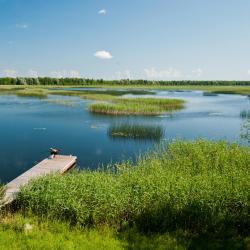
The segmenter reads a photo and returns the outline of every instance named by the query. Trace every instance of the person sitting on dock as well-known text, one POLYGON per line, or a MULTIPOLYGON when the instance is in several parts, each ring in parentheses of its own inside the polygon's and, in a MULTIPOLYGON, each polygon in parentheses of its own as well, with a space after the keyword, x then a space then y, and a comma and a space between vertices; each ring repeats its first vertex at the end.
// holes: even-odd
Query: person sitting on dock
POLYGON ((54 157, 58 154, 59 150, 54 148, 50 148, 51 159, 56 158, 54 157))

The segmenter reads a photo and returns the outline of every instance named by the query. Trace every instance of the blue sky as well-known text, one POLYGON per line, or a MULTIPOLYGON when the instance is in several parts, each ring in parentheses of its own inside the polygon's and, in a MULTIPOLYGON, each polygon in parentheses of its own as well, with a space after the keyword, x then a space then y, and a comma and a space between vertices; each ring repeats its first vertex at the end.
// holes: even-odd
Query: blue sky
POLYGON ((189 79, 203 80, 210 79, 240 80, 250 80, 250 0, 102 0, 0 0, 0 76, 38 76, 75 77, 85 77, 111 79, 127 78, 138 79, 174 80, 189 79))

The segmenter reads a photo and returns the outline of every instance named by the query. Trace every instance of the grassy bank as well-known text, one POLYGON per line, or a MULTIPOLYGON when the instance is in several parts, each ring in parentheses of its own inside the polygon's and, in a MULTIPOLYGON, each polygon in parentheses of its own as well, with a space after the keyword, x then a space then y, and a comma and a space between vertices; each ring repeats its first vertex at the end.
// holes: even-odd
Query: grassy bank
MULTIPOLYGON (((80 87, 95 88, 100 88, 107 89, 107 91, 103 91, 101 94, 100 91, 93 92, 87 91, 81 91, 59 90, 68 86, 48 85, 47 86, 35 85, 0 85, 0 94, 15 94, 20 95, 24 94, 32 96, 32 92, 36 95, 40 93, 43 96, 48 94, 69 95, 82 96, 86 98, 90 95, 95 95, 96 93, 97 97, 105 94, 110 96, 119 95, 126 93, 125 91, 119 91, 120 88, 128 89, 127 90, 127 94, 129 94, 129 91, 133 91, 132 94, 145 94, 146 90, 152 90, 156 89, 163 90, 175 90, 179 91, 188 90, 199 90, 214 93, 231 94, 235 94, 250 95, 250 86, 233 86, 217 85, 213 86, 209 85, 135 85, 124 85, 120 84, 112 85, 105 84, 95 85, 81 85, 80 87), (118 93, 114 91, 114 89, 118 90, 118 93)), ((72 85, 69 87, 77 87, 79 88, 79 85, 72 85)))
POLYGON ((170 235, 182 232, 175 244, 182 242, 185 249, 196 241, 207 246, 206 237, 210 237, 214 250, 218 243, 220 247, 227 242, 231 242, 231 249, 241 249, 246 246, 249 237, 250 199, 249 193, 250 187, 250 148, 223 142, 208 142, 200 140, 193 142, 177 141, 152 153, 138 159, 137 164, 126 163, 109 166, 106 171, 81 171, 62 176, 51 175, 37 180, 23 189, 18 198, 17 206, 22 214, 34 214, 44 220, 56 220, 68 222, 72 226, 76 226, 86 229, 97 229, 104 226, 109 228, 116 233, 117 237, 124 237, 130 230, 134 230, 142 237, 149 238, 161 235, 163 241, 170 235))
POLYGON ((110 227, 105 226, 97 229, 85 229, 70 225, 64 222, 47 220, 32 216, 24 216, 20 214, 13 215, 9 214, 0 219, 0 248, 6 250, 33 249, 40 250, 52 250, 57 249, 95 250, 97 249, 110 250, 131 249, 129 250, 148 249, 148 250, 155 249, 179 250, 190 249, 244 249, 250 242, 250 238, 245 238, 237 236, 230 237, 223 239, 217 239, 212 235, 207 234, 199 236, 185 231, 180 230, 164 233, 144 234, 133 228, 123 231, 117 231, 110 227))
POLYGON ((113 99, 111 103, 94 103, 89 106, 89 110, 94 113, 113 115, 157 115, 163 112, 168 111, 172 111, 180 109, 184 107, 184 101, 179 99, 175 99, 145 98, 131 98, 127 99, 123 98, 113 99))

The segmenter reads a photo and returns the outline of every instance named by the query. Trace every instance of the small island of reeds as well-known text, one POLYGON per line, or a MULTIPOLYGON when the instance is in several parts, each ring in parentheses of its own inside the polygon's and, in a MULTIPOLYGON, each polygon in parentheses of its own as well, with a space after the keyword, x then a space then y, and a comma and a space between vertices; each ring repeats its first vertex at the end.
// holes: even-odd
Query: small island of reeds
POLYGON ((94 113, 104 114, 111 115, 158 115, 164 112, 168 112, 173 111, 184 108, 184 101, 180 99, 175 99, 153 98, 115 98, 111 102, 95 103, 90 105, 89 110, 94 113))

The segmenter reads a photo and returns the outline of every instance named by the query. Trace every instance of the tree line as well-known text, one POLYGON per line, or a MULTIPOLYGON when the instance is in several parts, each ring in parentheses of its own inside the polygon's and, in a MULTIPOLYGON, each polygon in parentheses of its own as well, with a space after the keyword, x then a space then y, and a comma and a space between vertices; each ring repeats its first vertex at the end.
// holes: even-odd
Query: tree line
POLYGON ((218 80, 214 81, 206 80, 199 81, 195 80, 177 80, 161 81, 139 80, 132 80, 128 79, 118 80, 110 80, 96 79, 74 78, 56 78, 44 77, 32 78, 20 77, 14 78, 6 77, 4 78, 0 78, 0 85, 106 85, 153 85, 183 86, 181 85, 202 86, 250 86, 250 81, 226 81, 218 80))

